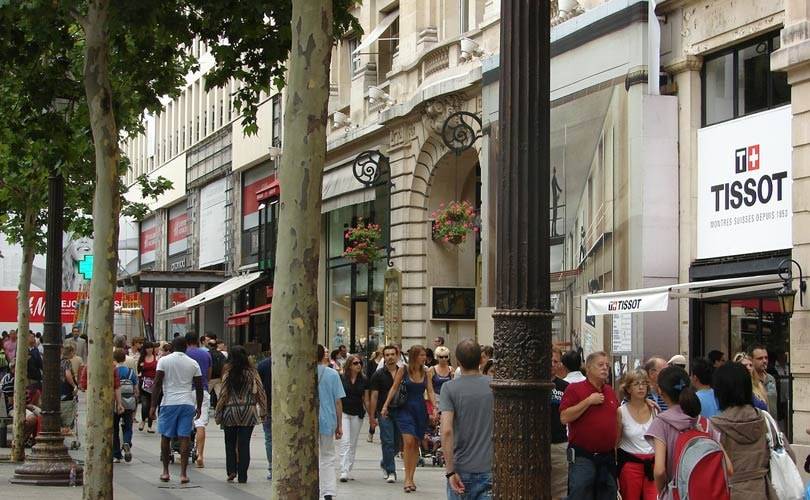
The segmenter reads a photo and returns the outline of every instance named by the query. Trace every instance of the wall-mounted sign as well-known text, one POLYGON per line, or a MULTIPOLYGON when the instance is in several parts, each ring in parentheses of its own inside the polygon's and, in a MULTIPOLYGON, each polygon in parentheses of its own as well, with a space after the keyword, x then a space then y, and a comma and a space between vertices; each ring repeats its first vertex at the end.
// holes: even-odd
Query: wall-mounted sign
POLYGON ((155 217, 151 217, 142 221, 140 227, 140 261, 142 265, 155 262, 156 257, 156 252, 158 244, 159 229, 155 217))
POLYGON ((385 344, 401 343, 402 335, 402 303, 401 272, 394 268, 390 268, 385 272, 384 279, 384 306, 383 318, 384 326, 383 331, 378 333, 385 335, 385 344))
POLYGON ((476 289, 464 287, 431 287, 431 320, 476 320, 476 289))
POLYGON ((697 258, 711 258, 792 248, 791 163, 791 109, 787 106, 698 130, 698 171, 697 258))
POLYGON ((221 178, 202 187, 200 191, 200 215, 199 256, 199 267, 202 268, 224 262, 225 256, 225 248, 226 218, 226 178, 221 178))
POLYGON ((190 234, 190 228, 188 215, 185 200, 169 209, 168 232, 168 255, 172 256, 186 251, 188 248, 188 237, 190 234))

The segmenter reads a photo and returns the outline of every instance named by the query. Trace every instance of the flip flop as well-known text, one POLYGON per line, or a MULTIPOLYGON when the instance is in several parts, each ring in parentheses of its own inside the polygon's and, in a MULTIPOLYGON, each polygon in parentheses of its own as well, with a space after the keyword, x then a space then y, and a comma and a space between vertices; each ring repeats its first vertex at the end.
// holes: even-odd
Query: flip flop
POLYGON ((161 474, 160 477, 160 481, 163 482, 169 482, 170 480, 170 475, 166 474, 161 474))
POLYGON ((188 484, 190 481, 191 480, 187 477, 180 479, 180 484, 188 484))

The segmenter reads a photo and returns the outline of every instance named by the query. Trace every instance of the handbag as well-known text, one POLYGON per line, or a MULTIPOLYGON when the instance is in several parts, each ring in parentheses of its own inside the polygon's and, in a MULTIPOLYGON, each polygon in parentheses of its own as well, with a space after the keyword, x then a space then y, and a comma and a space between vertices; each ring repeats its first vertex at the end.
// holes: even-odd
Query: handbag
POLYGON ((397 390, 389 404, 389 408, 398 408, 404 406, 407 401, 408 397, 407 388, 405 383, 405 379, 407 376, 407 372, 403 378, 397 390))
POLYGON ((148 377, 142 377, 141 380, 142 390, 146 392, 151 394, 153 390, 154 382, 154 378, 148 377))
POLYGON ((802 500, 804 496, 804 485, 796 465, 786 449, 784 436, 778 429, 777 425, 773 418, 768 412, 761 411, 766 425, 766 437, 770 454, 769 474, 771 483, 779 500, 802 500))

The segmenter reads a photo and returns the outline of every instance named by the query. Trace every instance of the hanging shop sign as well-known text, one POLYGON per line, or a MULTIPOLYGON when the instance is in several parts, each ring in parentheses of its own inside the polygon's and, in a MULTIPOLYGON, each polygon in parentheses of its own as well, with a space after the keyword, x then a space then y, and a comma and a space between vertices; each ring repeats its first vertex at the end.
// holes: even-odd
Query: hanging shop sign
POLYGON ((588 315, 616 315, 628 313, 663 311, 668 310, 669 300, 669 291, 666 290, 662 291, 645 292, 641 291, 636 294, 622 292, 621 296, 610 296, 600 297, 592 295, 588 297, 586 306, 588 315))
POLYGON ((791 163, 791 109, 787 106, 698 130, 698 171, 697 258, 702 259, 792 248, 791 163))

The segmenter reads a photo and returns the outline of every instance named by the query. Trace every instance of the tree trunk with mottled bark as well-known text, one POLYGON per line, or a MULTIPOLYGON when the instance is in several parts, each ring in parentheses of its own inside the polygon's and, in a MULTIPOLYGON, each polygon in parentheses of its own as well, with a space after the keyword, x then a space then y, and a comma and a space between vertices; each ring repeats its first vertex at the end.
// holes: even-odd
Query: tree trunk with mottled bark
POLYGON ((112 365, 113 337, 113 302, 116 283, 118 258, 117 253, 118 224, 121 202, 118 186, 119 134, 113 113, 111 84, 109 76, 109 47, 108 32, 109 0, 91 0, 89 4, 87 14, 82 23, 86 38, 84 85, 88 104, 95 151, 96 183, 93 210, 94 248, 93 278, 91 283, 88 325, 88 379, 87 400, 94 402, 87 407, 86 455, 83 498, 89 500, 112 499, 112 430, 114 390, 112 365))
POLYGON ((17 327, 17 347, 15 363, 14 404, 13 444, 11 460, 15 462, 22 462, 25 457, 24 427, 26 404, 26 388, 28 384, 27 370, 28 364, 28 350, 30 311, 29 305, 30 289, 33 265, 34 252, 34 244, 29 235, 33 233, 36 216, 36 211, 29 206, 25 212, 23 224, 23 257, 18 288, 17 311, 18 322, 17 327))
POLYGON ((318 498, 318 412, 316 354, 318 323, 318 296, 317 291, 321 229, 321 187, 326 150, 326 133, 329 74, 332 44, 332 0, 295 0, 292 12, 292 46, 289 60, 285 108, 283 153, 279 174, 281 193, 275 275, 271 335, 273 382, 272 423, 273 443, 273 479, 271 498, 288 500, 318 498))

